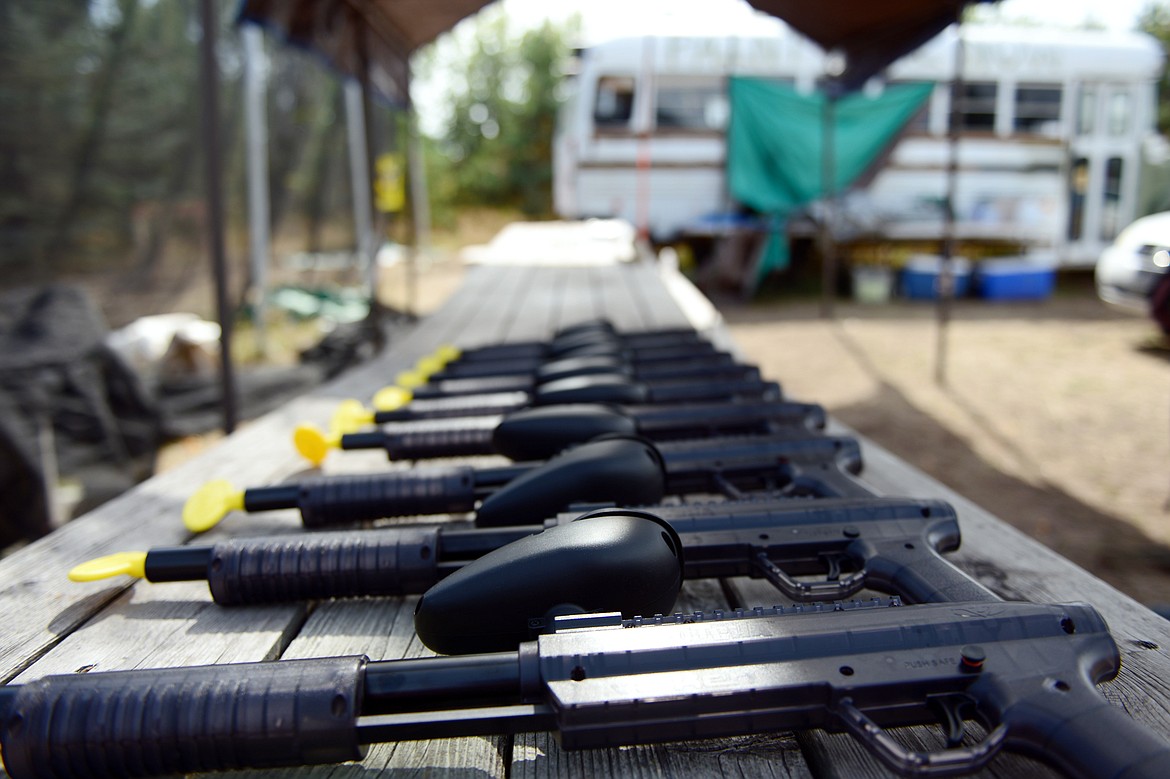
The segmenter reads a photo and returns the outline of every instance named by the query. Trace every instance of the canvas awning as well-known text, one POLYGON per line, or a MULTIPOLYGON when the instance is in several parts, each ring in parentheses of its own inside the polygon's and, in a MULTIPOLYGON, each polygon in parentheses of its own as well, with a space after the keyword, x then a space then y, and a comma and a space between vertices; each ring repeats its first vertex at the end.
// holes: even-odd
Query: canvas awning
POLYGON ((408 102, 409 57, 416 50, 488 4, 493 0, 243 0, 238 16, 240 21, 260 24, 288 43, 315 52, 345 76, 358 77, 364 61, 368 62, 368 84, 383 97, 398 105, 408 102))
POLYGON ((747 0, 756 9, 777 17, 827 51, 836 51, 845 56, 845 69, 838 81, 846 91, 858 88, 892 62, 923 44, 958 19, 966 6, 982 2, 989 3, 997 0, 860 0, 747 0))
MULTIPOLYGON (((408 59, 413 52, 489 4, 493 0, 241 0, 239 20, 261 24, 291 44, 316 52, 345 76, 358 76, 363 59, 369 62, 369 84, 383 96, 401 105, 407 101, 408 59)), ((839 52, 845 56, 846 68, 839 81, 846 91, 854 89, 901 56, 920 46, 955 20, 967 5, 995 0, 863 0, 747 0, 754 8, 779 18, 826 50, 839 52)))

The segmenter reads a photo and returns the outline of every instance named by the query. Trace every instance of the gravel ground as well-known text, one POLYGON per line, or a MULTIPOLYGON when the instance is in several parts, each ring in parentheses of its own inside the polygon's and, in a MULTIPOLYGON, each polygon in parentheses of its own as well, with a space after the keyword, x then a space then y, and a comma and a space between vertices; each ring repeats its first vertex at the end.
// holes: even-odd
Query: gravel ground
POLYGON ((1170 354, 1148 320, 1106 309, 1083 278, 1064 283, 1055 297, 1042 303, 1010 304, 962 301, 955 308, 946 336, 945 383, 936 382, 939 329, 932 304, 903 301, 882 305, 837 304, 834 319, 821 319, 817 303, 719 304, 733 338, 750 361, 781 382, 790 398, 821 402, 833 416, 1144 603, 1162 606, 1170 601, 1170 354))

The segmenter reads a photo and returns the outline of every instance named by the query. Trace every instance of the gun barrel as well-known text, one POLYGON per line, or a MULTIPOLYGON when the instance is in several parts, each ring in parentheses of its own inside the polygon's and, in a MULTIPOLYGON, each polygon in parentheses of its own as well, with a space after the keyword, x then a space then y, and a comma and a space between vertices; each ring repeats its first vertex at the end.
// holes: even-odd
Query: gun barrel
POLYGON ((405 407, 392 410, 376 410, 372 419, 376 424, 431 419, 452 418, 503 414, 529 406, 533 397, 527 392, 503 392, 485 395, 467 396, 412 401, 405 407))
POLYGON ((308 480, 295 484, 249 489, 244 491, 244 509, 249 512, 289 508, 299 508, 305 526, 314 527, 354 523, 385 517, 461 513, 473 510, 477 500, 492 490, 531 470, 533 466, 523 464, 503 468, 479 469, 463 466, 438 467, 377 474, 346 475, 308 480))

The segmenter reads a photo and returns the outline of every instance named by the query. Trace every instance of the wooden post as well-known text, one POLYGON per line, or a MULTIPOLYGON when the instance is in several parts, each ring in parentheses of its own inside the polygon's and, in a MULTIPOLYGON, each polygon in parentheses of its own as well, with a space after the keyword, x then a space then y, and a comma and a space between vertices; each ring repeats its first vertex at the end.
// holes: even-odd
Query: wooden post
POLYGON ((258 354, 262 357, 267 355, 266 325, 265 321, 268 266, 270 255, 270 210, 268 184, 268 131, 267 126, 265 61, 262 32, 256 25, 245 25, 240 29, 244 44, 245 119, 246 123, 248 212, 250 247, 251 288, 249 297, 252 305, 254 327, 258 354))

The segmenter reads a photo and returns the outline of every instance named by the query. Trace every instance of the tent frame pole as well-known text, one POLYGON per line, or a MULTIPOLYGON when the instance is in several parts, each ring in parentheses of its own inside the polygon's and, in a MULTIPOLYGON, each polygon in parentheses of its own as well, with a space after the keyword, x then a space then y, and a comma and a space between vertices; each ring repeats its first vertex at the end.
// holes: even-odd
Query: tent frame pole
POLYGON ((941 247, 941 258, 936 305, 936 319, 935 382, 940 387, 947 387, 948 337, 955 290, 956 216, 956 204, 959 170, 959 148, 962 114, 960 105, 963 91, 965 56, 960 13, 956 18, 956 39, 954 55, 954 71, 950 86, 950 101, 948 139, 948 153, 941 247))
POLYGON ((220 374, 224 433, 231 434, 237 425, 236 383, 231 350, 232 328, 232 312, 229 305, 222 194, 222 155, 219 135, 220 125, 216 34, 218 21, 217 4, 210 0, 199 0, 202 31, 200 46, 201 94, 203 124, 202 128, 205 163, 205 183, 210 251, 215 288, 215 300, 220 329, 220 374))

